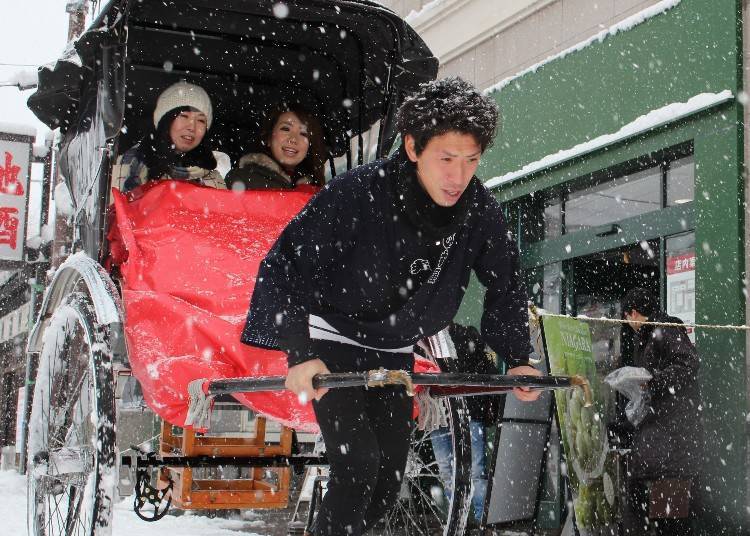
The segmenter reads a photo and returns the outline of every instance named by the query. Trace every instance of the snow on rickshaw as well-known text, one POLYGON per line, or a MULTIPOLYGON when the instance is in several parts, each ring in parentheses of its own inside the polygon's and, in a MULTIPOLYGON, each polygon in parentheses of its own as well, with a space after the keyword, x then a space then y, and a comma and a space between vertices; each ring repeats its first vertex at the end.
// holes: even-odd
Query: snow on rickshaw
MULTIPOLYGON (((290 497, 290 468, 325 463, 317 454, 299 451, 295 430, 315 430, 311 412, 301 408, 288 392, 251 392, 231 386, 231 379, 284 375, 286 365, 283 353, 241 346, 238 338, 260 261, 286 223, 303 207, 313 190, 239 192, 207 188, 176 181, 158 181, 124 195, 111 191, 113 161, 145 134, 159 93, 181 79, 202 86, 212 98, 214 125, 207 134, 212 148, 225 154, 234 166, 258 138, 263 116, 279 101, 297 103, 316 114, 322 125, 329 176, 387 154, 396 138, 394 115, 403 98, 437 74, 437 61, 414 31, 390 10, 368 0, 111 0, 75 44, 74 54, 39 72, 39 88, 29 99, 29 107, 51 128, 60 128, 59 171, 74 203, 68 259, 55 271, 27 346, 34 389, 27 444, 30 535, 110 535, 112 510, 124 474, 134 481, 136 513, 154 521, 165 513, 171 500, 182 509, 284 508, 290 497), (207 382, 209 394, 230 393, 256 416, 252 437, 204 433, 203 427, 185 424, 189 408, 188 385, 199 378, 207 382), (131 451, 116 423, 128 418, 123 392, 131 390, 136 377, 148 408, 162 419, 158 452, 131 451), (284 425, 272 443, 264 435, 267 417, 284 425), (215 478, 227 466, 238 467, 233 479, 215 478), (198 477, 205 469, 211 478, 198 477)), ((442 398, 453 451, 451 482, 441 481, 427 434, 416 430, 399 501, 382 526, 385 534, 462 534, 469 511, 470 466, 468 416, 463 398, 442 398), (451 489, 447 505, 441 489, 451 489)), ((429 340, 433 361, 424 360, 418 373, 450 369, 451 342, 443 331, 429 340)))

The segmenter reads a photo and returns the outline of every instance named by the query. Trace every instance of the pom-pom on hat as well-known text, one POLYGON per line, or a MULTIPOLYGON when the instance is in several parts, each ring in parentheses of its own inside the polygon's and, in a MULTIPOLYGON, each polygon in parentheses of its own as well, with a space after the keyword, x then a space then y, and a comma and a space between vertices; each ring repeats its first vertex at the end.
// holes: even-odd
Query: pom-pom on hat
POLYGON ((211 127, 213 116, 212 104, 209 96, 204 89, 199 86, 184 81, 180 81, 166 88, 159 96, 155 107, 153 116, 154 126, 158 127, 159 122, 166 113, 176 108, 188 106, 193 108, 205 114, 207 118, 207 130, 211 127))

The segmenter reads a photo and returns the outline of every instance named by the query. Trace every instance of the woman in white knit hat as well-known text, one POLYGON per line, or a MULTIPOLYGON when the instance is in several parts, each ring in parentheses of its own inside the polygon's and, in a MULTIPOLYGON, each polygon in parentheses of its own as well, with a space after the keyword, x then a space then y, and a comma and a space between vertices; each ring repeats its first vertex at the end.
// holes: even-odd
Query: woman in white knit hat
POLYGON ((204 135, 212 125, 213 111, 210 98, 203 88, 181 80, 167 88, 158 97, 153 116, 153 129, 133 147, 118 157, 113 170, 113 186, 125 192, 152 180, 168 179, 183 180, 210 187, 225 188, 224 180, 216 168, 217 163, 204 135))

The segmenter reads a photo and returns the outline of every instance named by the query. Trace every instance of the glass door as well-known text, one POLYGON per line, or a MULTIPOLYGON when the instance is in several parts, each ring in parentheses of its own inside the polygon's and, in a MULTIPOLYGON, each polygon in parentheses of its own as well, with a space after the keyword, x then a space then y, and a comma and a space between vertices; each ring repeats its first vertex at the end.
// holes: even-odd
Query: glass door
MULTIPOLYGON (((657 299, 660 295, 661 272, 660 265, 660 240, 656 239, 571 259, 563 263, 569 283, 568 288, 568 302, 571 306, 569 314, 598 318, 621 318, 620 302, 625 293, 631 288, 638 287, 647 288, 657 299)), ((597 366, 602 372, 612 370, 623 365, 621 341, 628 342, 629 336, 628 330, 622 330, 618 324, 592 322, 590 326, 597 366)))

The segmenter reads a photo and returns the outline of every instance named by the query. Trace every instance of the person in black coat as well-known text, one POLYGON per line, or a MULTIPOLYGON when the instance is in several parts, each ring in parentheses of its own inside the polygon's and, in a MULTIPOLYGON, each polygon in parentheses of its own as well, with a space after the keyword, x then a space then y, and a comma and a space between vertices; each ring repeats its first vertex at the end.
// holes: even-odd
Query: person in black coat
MULTIPOLYGON (((440 332, 454 319, 473 271, 486 289, 481 327, 484 340, 508 365, 510 374, 540 375, 529 363, 530 352, 527 299, 520 280, 519 255, 496 199, 474 175, 484 151, 494 139, 498 114, 495 101, 456 77, 425 84, 398 109, 397 125, 404 144, 392 157, 363 166, 330 180, 285 229, 260 266, 242 339, 243 343, 285 351, 288 363, 287 388, 297 394, 302 404, 314 399, 313 407, 323 438, 331 470, 329 485, 313 527, 314 535, 358 536, 392 508, 398 498, 410 443, 413 402, 402 387, 313 389, 312 378, 319 373, 364 371, 379 368, 413 370, 413 347, 420 339, 440 332)), ((539 393, 517 388, 516 397, 533 401, 539 393)))
POLYGON ((642 322, 669 323, 683 323, 680 319, 659 311, 650 292, 641 288, 634 288, 627 293, 622 302, 623 317, 634 331, 633 366, 645 368, 653 377, 644 387, 646 399, 650 406, 647 416, 633 432, 629 469, 632 486, 632 505, 638 519, 638 529, 654 524, 657 534, 692 535, 692 525, 690 517, 694 514, 698 492, 697 478, 703 462, 703 449, 701 415, 702 407, 697 375, 699 367, 698 355, 684 327, 650 325, 642 322), (670 502, 669 513, 657 513, 658 508, 650 504, 670 502), (690 507, 688 511, 679 507, 679 502, 690 507), (686 517, 660 517, 665 515, 686 515, 686 517))

